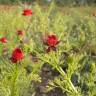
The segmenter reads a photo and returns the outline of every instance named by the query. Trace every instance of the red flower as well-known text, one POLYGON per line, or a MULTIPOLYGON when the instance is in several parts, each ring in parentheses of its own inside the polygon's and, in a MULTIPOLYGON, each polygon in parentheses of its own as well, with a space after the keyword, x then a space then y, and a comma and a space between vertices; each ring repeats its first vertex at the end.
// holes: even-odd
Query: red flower
POLYGON ((0 42, 5 43, 7 43, 7 41, 6 37, 2 37, 1 39, 0 37, 0 42))
POLYGON ((18 36, 23 36, 24 34, 24 32, 22 30, 18 30, 17 32, 18 36))
POLYGON ((50 35, 47 37, 47 41, 46 42, 48 46, 53 47, 51 46, 55 47, 59 42, 57 37, 55 36, 57 35, 50 35))
POLYGON ((17 48, 13 51, 12 55, 11 60, 13 63, 17 63, 17 62, 22 60, 24 57, 24 55, 21 49, 17 48))
POLYGON ((49 47, 46 49, 47 54, 48 53, 51 51, 56 51, 56 46, 59 42, 58 37, 57 39, 56 35, 48 35, 47 33, 47 37, 45 34, 45 37, 43 39, 43 43, 49 47))
POLYGON ((29 16, 33 13, 31 9, 24 9, 22 15, 27 16, 29 16))

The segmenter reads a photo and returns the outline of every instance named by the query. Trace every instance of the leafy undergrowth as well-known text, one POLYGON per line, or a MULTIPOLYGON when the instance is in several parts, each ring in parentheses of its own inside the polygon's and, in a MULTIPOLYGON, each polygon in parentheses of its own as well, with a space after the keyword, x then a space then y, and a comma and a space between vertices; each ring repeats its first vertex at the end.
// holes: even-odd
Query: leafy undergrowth
POLYGON ((49 7, 45 9, 42 7, 36 4, 31 6, 23 6, 25 5, 18 6, 13 10, 6 11, 2 10, 0 12, 0 96, 96 96, 96 19, 96 15, 95 11, 94 13, 89 12, 89 10, 84 12, 76 10, 76 8, 70 8, 70 10, 64 13, 57 7, 52 3, 49 7))

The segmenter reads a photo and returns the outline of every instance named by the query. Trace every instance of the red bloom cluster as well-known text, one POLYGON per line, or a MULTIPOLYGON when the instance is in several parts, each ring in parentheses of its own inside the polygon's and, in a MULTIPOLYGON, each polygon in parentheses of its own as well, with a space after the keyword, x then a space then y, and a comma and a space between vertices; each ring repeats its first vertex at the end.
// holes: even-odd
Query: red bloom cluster
POLYGON ((50 52, 51 50, 56 51, 56 46, 59 42, 58 37, 57 39, 56 35, 48 35, 46 39, 46 41, 44 41, 45 43, 48 47, 48 50, 47 48, 46 52, 50 52))
MULTIPOLYGON (((47 47, 46 52, 55 51, 56 51, 56 46, 59 42, 58 37, 57 39, 56 35, 52 34, 53 35, 47 35, 47 36, 44 41, 44 44, 48 46, 48 49, 47 47)), ((17 63, 21 61, 24 57, 24 55, 23 51, 19 48, 15 48, 12 53, 12 54, 11 58, 10 58, 13 63, 17 63)), ((29 16, 33 13, 31 9, 24 9, 22 15, 27 16, 29 16)), ((30 54, 31 59, 36 62, 38 61, 38 59, 36 55, 30 54)), ((19 36, 23 36, 24 34, 25 33, 21 30, 17 30, 17 35, 19 36)), ((0 42, 5 43, 7 43, 7 41, 6 37, 2 37, 1 39, 0 37, 0 42)))
POLYGON ((11 60, 13 63, 17 63, 17 62, 22 60, 24 58, 24 54, 21 49, 17 48, 13 51, 11 58, 11 60))
POLYGON ((31 9, 24 9, 22 15, 27 16, 29 16, 33 13, 31 9))
POLYGON ((7 38, 6 37, 2 37, 1 39, 0 37, 0 42, 5 43, 7 43, 7 38))
POLYGON ((17 33, 18 36, 23 36, 24 34, 25 33, 21 30, 18 30, 17 33))
POLYGON ((53 47, 57 45, 59 42, 57 37, 55 36, 57 35, 49 35, 47 38, 47 45, 51 47, 53 46, 53 47))

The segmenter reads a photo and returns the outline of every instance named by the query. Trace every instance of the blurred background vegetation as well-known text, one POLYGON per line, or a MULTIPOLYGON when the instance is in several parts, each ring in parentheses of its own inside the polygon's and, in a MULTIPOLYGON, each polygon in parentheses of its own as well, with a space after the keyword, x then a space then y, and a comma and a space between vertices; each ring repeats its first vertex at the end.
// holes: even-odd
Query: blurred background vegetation
POLYGON ((38 2, 40 4, 44 4, 48 5, 49 4, 53 1, 58 5, 61 6, 67 6, 65 5, 74 6, 82 6, 83 4, 83 6, 87 5, 91 6, 89 5, 96 5, 96 0, 4 0, 0 0, 0 4, 17 4, 21 2, 24 3, 31 3, 38 2))

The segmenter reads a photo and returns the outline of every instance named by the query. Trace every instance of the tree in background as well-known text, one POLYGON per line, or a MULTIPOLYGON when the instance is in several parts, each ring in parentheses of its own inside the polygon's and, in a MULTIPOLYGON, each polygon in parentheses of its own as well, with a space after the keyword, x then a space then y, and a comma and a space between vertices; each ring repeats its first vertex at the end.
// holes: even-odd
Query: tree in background
POLYGON ((96 0, 4 0, 0 0, 0 4, 11 4, 15 3, 13 4, 20 2, 24 3, 27 2, 31 3, 36 2, 38 2, 40 4, 48 4, 52 2, 53 1, 58 5, 61 5, 59 6, 64 5, 74 5, 78 6, 83 5, 87 5, 96 4, 96 0))

